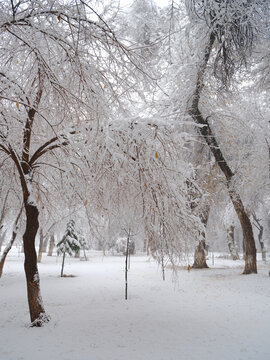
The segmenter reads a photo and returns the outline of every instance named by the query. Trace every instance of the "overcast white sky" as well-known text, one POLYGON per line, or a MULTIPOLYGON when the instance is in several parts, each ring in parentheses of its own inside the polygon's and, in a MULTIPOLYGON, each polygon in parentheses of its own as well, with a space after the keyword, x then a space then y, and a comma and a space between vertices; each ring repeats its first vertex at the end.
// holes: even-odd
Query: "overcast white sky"
MULTIPOLYGON (((158 5, 162 7, 162 6, 166 6, 170 1, 171 3, 171 0, 154 0, 157 4, 158 5)), ((126 4, 127 4, 127 5, 132 3, 134 1, 132 0, 121 0, 121 3, 126 4)))

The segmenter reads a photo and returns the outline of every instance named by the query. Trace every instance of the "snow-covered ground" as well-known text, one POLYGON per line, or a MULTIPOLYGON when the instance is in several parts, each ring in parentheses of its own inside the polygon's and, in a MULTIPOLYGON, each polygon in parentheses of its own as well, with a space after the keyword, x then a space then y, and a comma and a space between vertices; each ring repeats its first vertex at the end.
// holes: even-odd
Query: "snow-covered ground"
POLYGON ((100 360, 213 360, 270 360, 270 286, 269 267, 259 261, 259 275, 241 275, 243 261, 236 262, 216 258, 214 266, 207 270, 179 270, 178 279, 174 279, 171 269, 166 269, 166 281, 162 280, 160 269, 154 261, 145 256, 134 256, 131 260, 131 269, 129 273, 129 292, 128 301, 124 301, 124 258, 119 256, 103 256, 92 252, 88 262, 68 258, 64 273, 76 275, 69 278, 59 278, 61 261, 55 257, 45 257, 39 267, 41 279, 41 288, 46 311, 51 315, 51 321, 42 328, 28 328, 29 320, 23 265, 23 256, 13 252, 7 259, 3 276, 0 280, 0 360, 100 360))

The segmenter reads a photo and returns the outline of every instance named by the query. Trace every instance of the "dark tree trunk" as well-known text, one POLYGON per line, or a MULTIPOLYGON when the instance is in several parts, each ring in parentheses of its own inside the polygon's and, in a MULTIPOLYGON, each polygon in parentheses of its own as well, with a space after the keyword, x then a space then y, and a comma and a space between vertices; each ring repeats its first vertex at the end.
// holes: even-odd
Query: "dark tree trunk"
POLYGON ((237 251, 234 239, 234 227, 232 224, 227 230, 227 242, 231 256, 233 260, 239 260, 239 255, 237 251))
POLYGON ((251 222, 244 208, 243 204, 239 195, 235 191, 229 190, 229 193, 240 222, 243 234, 243 241, 245 249, 244 255, 245 257, 245 266, 243 274, 248 274, 257 273, 256 247, 251 222))
POLYGON ((26 277, 27 285, 28 302, 29 306, 30 315, 32 326, 36 326, 40 327, 44 322, 48 322, 50 318, 46 314, 43 305, 40 290, 40 283, 38 270, 37 265, 37 256, 35 248, 35 238, 39 227, 38 218, 39 213, 37 207, 29 201, 25 201, 26 225, 25 232, 23 236, 23 240, 25 257, 25 261, 24 265, 26 277))
POLYGON ((37 159, 48 151, 47 145, 51 145, 51 141, 45 143, 37 150, 30 159, 30 151, 32 128, 36 112, 42 96, 43 88, 43 77, 41 74, 41 70, 39 68, 39 75, 38 79, 39 83, 36 95, 32 106, 26 106, 27 112, 23 133, 23 144, 21 159, 14 150, 12 145, 8 143, 6 147, 2 145, 1 146, 5 153, 13 160, 18 172, 22 189, 24 204, 26 219, 26 225, 25 232, 23 236, 23 242, 25 257, 24 267, 26 276, 28 300, 31 321, 33 326, 42 326, 43 323, 49 321, 49 316, 45 313, 40 292, 40 286, 39 275, 37 265, 37 256, 35 248, 35 238, 39 227, 38 218, 39 213, 37 208, 31 198, 31 192, 29 186, 31 187, 33 179, 33 172, 34 164, 37 159))
POLYGON ((209 147, 216 161, 226 178, 226 185, 228 189, 229 195, 240 222, 243 234, 243 239, 245 247, 245 268, 243 273, 246 274, 257 273, 256 250, 252 226, 249 218, 246 212, 240 196, 231 184, 234 174, 225 159, 215 136, 208 122, 208 118, 204 118, 199 109, 199 102, 204 83, 203 79, 213 46, 216 39, 215 34, 211 32, 209 42, 205 49, 203 63, 202 63, 198 72, 196 87, 192 99, 191 105, 189 109, 189 113, 195 123, 199 125, 198 130, 201 135, 209 147))
POLYGON ((61 273, 61 277, 65 276, 64 275, 64 269, 65 255, 65 251, 63 254, 62 262, 61 273))

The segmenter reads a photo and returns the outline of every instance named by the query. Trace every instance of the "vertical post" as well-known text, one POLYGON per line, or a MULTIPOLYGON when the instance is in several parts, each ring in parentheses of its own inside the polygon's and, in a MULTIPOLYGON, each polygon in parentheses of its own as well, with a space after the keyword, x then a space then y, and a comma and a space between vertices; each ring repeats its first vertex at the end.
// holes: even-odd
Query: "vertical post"
POLYGON ((40 227, 40 240, 39 245, 38 258, 37 262, 40 263, 42 258, 43 241, 43 229, 44 228, 40 227))
POLYGON ((65 251, 63 254, 62 264, 61 273, 61 277, 63 277, 64 264, 65 258, 65 251))
POLYGON ((162 276, 164 282, 165 280, 165 271, 164 262, 164 258, 163 249, 161 249, 161 258, 162 272, 162 276))
MULTIPOLYGON (((165 240, 165 235, 164 220, 161 225, 162 227, 162 233, 163 237, 161 239, 161 258, 162 272, 162 276, 164 282, 165 280, 165 273, 164 260, 163 243, 164 238, 165 240)), ((163 212, 163 217, 164 215, 164 210, 163 212)))
POLYGON ((128 265, 129 249, 130 232, 130 228, 127 236, 126 252, 125 265, 125 300, 127 300, 128 283, 128 265))

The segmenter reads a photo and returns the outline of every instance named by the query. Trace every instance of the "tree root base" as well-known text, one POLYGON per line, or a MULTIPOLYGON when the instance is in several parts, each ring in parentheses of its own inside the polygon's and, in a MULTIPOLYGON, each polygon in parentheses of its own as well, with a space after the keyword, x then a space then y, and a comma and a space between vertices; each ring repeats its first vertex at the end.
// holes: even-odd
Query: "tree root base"
POLYGON ((193 264, 191 268, 194 269, 209 269, 209 266, 207 264, 201 265, 199 265, 193 264))
POLYGON ((248 269, 244 269, 243 273, 241 274, 246 275, 253 274, 257 274, 257 268, 256 270, 248 269))
POLYGON ((49 322, 51 318, 50 317, 49 315, 44 312, 45 313, 41 313, 38 318, 33 321, 30 325, 30 327, 42 327, 44 324, 49 322))

